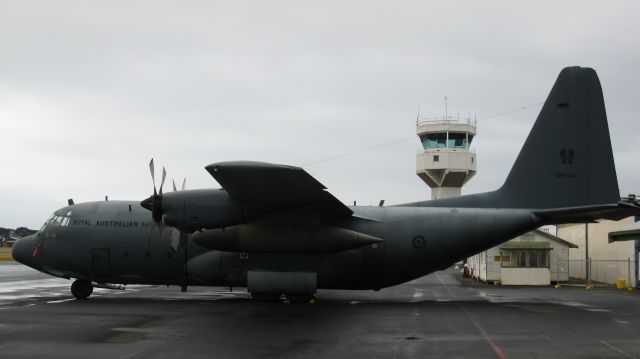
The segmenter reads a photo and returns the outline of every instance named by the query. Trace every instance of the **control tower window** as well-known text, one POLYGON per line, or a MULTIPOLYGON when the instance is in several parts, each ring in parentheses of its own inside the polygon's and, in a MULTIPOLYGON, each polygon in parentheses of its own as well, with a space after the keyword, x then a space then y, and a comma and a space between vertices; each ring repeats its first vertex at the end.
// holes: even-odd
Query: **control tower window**
POLYGON ((421 136, 422 142, 425 149, 432 148, 446 148, 446 133, 432 133, 430 134, 421 136))
MULTIPOLYGON (((467 134, 465 133, 449 133, 447 147, 450 148, 467 148, 467 134)), ((469 136, 471 140, 471 138, 473 137, 469 136)))

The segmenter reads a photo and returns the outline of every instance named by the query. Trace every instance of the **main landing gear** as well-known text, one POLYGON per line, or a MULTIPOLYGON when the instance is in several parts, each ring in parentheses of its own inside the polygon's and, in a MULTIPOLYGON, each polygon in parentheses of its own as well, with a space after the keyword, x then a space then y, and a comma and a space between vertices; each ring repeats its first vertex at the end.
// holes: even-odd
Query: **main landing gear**
POLYGON ((314 293, 296 293, 294 294, 290 293, 282 295, 278 293, 251 293, 252 298, 257 301, 262 302, 272 302, 295 303, 304 303, 315 304, 315 297, 314 293))
POLYGON ((296 303, 315 304, 315 297, 314 293, 297 293, 295 294, 285 294, 285 296, 288 302, 292 303, 296 303))
POLYGON ((77 299, 86 299, 92 294, 93 290, 93 285, 88 281, 78 279, 73 282, 71 286, 71 292, 73 296, 77 299))

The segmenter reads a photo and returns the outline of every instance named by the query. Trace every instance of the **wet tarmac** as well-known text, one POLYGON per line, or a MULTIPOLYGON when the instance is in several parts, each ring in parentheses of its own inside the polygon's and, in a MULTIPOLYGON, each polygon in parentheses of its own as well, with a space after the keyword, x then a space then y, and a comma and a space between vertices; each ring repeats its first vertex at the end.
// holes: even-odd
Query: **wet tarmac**
POLYGON ((231 291, 227 288, 191 288, 184 294, 176 287, 148 286, 130 286, 124 291, 97 289, 88 301, 73 300, 69 292, 70 281, 52 278, 17 264, 3 263, 0 267, 0 358, 7 358, 290 358, 640 358, 640 295, 611 289, 585 290, 581 288, 520 288, 489 286, 461 279, 458 271, 452 269, 430 275, 409 283, 377 292, 345 291, 319 291, 316 304, 261 303, 252 301, 243 289, 231 291))

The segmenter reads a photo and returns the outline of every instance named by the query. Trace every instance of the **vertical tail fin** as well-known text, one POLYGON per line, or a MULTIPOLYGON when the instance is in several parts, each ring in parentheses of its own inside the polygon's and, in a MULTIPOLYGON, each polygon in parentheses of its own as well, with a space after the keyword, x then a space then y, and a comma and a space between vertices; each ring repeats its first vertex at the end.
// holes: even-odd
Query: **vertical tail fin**
POLYGON ((601 86, 596 72, 592 68, 568 67, 561 71, 520 153, 503 186, 498 191, 500 197, 512 207, 545 209, 552 208, 575 207, 617 203, 620 198, 605 109, 601 86))

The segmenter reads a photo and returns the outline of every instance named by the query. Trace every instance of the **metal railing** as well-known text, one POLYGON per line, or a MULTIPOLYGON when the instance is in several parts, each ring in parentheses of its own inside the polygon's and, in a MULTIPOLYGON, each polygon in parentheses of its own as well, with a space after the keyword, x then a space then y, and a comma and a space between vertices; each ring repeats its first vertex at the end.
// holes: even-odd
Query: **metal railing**
POLYGON ((475 149, 463 147, 450 147, 434 148, 430 148, 426 149, 422 147, 417 147, 416 152, 416 154, 421 154, 425 155, 430 154, 432 155, 435 152, 451 153, 462 152, 466 153, 477 154, 476 153, 475 149))
POLYGON ((477 126, 477 120, 469 117, 460 117, 460 115, 455 116, 448 116, 432 117, 428 117, 420 119, 416 119, 416 125, 443 123, 447 124, 451 123, 456 124, 466 124, 471 125, 475 127, 477 126))

